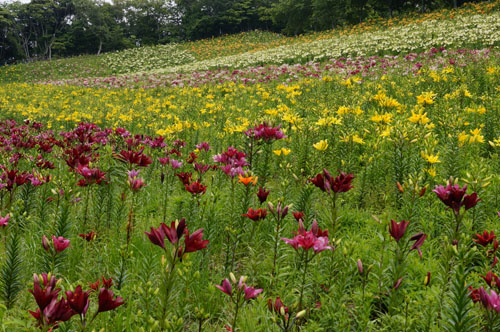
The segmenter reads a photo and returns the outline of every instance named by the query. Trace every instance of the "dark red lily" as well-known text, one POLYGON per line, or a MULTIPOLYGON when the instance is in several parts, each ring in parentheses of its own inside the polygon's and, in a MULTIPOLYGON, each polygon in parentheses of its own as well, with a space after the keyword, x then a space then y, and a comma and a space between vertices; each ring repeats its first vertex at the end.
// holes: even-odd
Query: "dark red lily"
POLYGON ((52 275, 49 280, 47 274, 42 274, 42 282, 43 288, 41 287, 39 275, 35 274, 34 273, 33 278, 34 283, 33 290, 28 290, 34 297, 41 311, 45 309, 53 299, 57 299, 60 289, 56 288, 56 278, 52 275))
POLYGON ((75 289, 75 291, 66 291, 66 296, 69 306, 77 313, 81 315, 85 315, 88 309, 89 303, 89 297, 90 291, 82 292, 82 288, 79 284, 75 289))
POLYGON ((161 226, 163 231, 167 237, 170 242, 175 245, 181 237, 184 232, 186 229, 186 223, 184 218, 183 218, 177 223, 176 221, 172 221, 170 227, 163 223, 162 224, 161 226))
POLYGON ((266 201, 268 196, 270 192, 268 189, 266 192, 265 188, 261 187, 259 187, 259 189, 256 195, 257 195, 258 198, 260 203, 262 204, 263 203, 266 201))
POLYGON ((319 173, 314 178, 309 180, 312 183, 317 187, 323 191, 328 192, 341 193, 346 192, 353 188, 352 184, 351 184, 354 177, 353 173, 347 174, 341 171, 337 177, 333 178, 327 170, 323 168, 323 174, 319 173))
POLYGON ((95 239, 97 235, 96 234, 93 230, 86 234, 79 234, 79 238, 80 237, 88 242, 89 242, 95 239))
POLYGON ((192 182, 189 185, 185 184, 185 189, 192 194, 195 195, 201 194, 202 196, 206 191, 207 187, 197 180, 198 181, 192 182))
POLYGON ((402 221, 398 223, 395 221, 391 219, 391 222, 389 228, 389 232, 392 237, 398 242, 404 236, 406 229, 410 222, 408 221, 402 220, 402 221))
POLYGON ((496 237, 496 236, 493 231, 488 232, 487 230, 484 230, 483 234, 476 233, 475 236, 478 239, 473 239, 473 241, 480 245, 484 247, 493 242, 493 241, 496 237))
POLYGON ((102 278, 96 279, 98 280, 94 283, 89 283, 90 288, 94 291, 96 291, 100 288, 99 287, 102 279, 102 285, 107 289, 111 288, 113 284, 113 282, 112 278, 107 279, 103 276, 100 277, 102 278))
POLYGON ((116 158, 123 162, 129 163, 130 165, 134 164, 141 167, 146 167, 152 163, 152 158, 143 154, 143 149, 139 151, 126 150, 122 150, 119 154, 115 155, 116 158))
POLYGON ((305 216, 304 212, 294 211, 292 213, 294 217, 296 220, 297 221, 304 220, 304 216, 305 216))
POLYGON ((497 275, 492 272, 493 271, 488 271, 486 275, 487 276, 480 275, 483 280, 485 281, 488 286, 493 287, 493 286, 496 282, 498 279, 497 275))
POLYGON ((242 216, 248 217, 250 219, 254 221, 256 221, 264 219, 267 215, 267 211, 264 207, 264 209, 261 208, 254 210, 251 208, 249 208, 247 213, 246 214, 242 214, 242 216))
POLYGON ((165 242, 164 244, 165 233, 163 227, 161 226, 165 225, 163 223, 157 228, 155 228, 151 227, 151 229, 150 233, 146 232, 145 233, 153 244, 157 245, 164 249, 165 249, 165 242))
POLYGON ((203 229, 199 229, 192 234, 190 236, 188 230, 186 230, 184 244, 185 246, 184 253, 194 252, 200 250, 205 249, 207 245, 209 242, 209 240, 204 240, 202 239, 203 235, 203 229))
POLYGON ((48 306, 43 310, 43 314, 47 325, 57 327, 59 322, 64 322, 69 320, 73 316, 78 313, 72 309, 67 301, 62 297, 58 302, 55 297, 48 306))
POLYGON ((480 300, 480 294, 479 289, 475 289, 471 286, 468 287, 469 293, 469 298, 475 303, 479 302, 480 300))
POLYGON ((104 312, 116 309, 118 307, 124 304, 123 299, 120 297, 116 297, 116 299, 113 299, 114 295, 113 291, 110 290, 105 288, 101 288, 99 292, 98 299, 98 309, 97 313, 104 312))
POLYGON ((180 172, 175 174, 180 180, 184 185, 189 185, 191 181, 192 173, 190 172, 180 172))
POLYGON ((433 190, 441 201, 447 206, 453 209, 454 213, 458 215, 462 206, 467 210, 473 207, 481 200, 477 198, 476 192, 470 195, 465 195, 467 188, 467 184, 461 189, 458 184, 454 184, 453 186, 451 182, 445 187, 440 185, 433 190))
POLYGON ((423 244, 425 240, 427 237, 427 235, 421 232, 415 235, 410 238, 410 241, 415 241, 415 242, 410 249, 410 251, 415 250, 417 250, 419 254, 420 257, 422 257, 422 253, 420 248, 423 244))
POLYGON ((274 304, 272 300, 273 299, 268 299, 267 304, 270 311, 281 315, 282 313, 281 309, 283 308, 283 312, 285 315, 288 314, 288 307, 284 305, 279 296, 278 296, 274 302, 274 304))

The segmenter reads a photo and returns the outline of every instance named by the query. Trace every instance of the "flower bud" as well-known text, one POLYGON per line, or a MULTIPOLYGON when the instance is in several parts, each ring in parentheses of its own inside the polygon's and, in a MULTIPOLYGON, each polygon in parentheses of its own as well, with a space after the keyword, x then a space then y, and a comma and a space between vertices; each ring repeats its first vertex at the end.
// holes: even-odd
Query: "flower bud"
POLYGON ((396 282, 393 287, 394 290, 397 290, 401 284, 403 279, 404 278, 399 278, 396 282))
POLYGON ((299 312, 296 314, 296 319, 300 318, 304 316, 305 316, 306 312, 306 310, 303 310, 299 312))
POLYGON ((231 271, 229 274, 231 280, 233 284, 236 284, 237 281, 235 276, 231 271))
POLYGON ((357 262, 357 266, 359 274, 362 276, 364 271, 363 270, 363 265, 361 259, 358 259, 357 262))
POLYGON ((424 280, 424 285, 427 286, 430 284, 431 278, 431 273, 429 272, 427 272, 427 274, 424 280))
POLYGON ((273 302, 271 298, 270 298, 267 300, 267 304, 268 310, 272 312, 273 310, 273 302))
POLYGON ((289 207, 288 205, 284 207, 282 211, 281 216, 282 219, 285 218, 288 213, 289 207))
POLYGON ((47 236, 43 235, 42 238, 42 245, 45 250, 48 251, 50 247, 50 244, 48 239, 47 236))
POLYGON ((398 189, 401 193, 404 193, 404 189, 400 183, 401 182, 397 182, 396 185, 398 189))
MULTIPOLYGON (((268 205, 267 203, 269 211, 274 215, 275 213, 275 209, 273 204, 271 203, 273 202, 268 202, 268 205)), ((499 213, 499 218, 500 216, 500 211, 499 213)))
POLYGON ((281 216, 282 210, 282 206, 281 202, 278 202, 276 208, 276 212, 278 216, 281 216))

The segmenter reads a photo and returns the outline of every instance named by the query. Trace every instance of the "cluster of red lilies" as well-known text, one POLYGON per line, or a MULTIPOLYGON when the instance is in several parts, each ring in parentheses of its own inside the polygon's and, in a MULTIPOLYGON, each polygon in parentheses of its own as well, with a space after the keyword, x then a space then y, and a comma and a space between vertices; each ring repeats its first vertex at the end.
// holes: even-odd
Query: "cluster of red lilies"
POLYGON ((33 279, 33 288, 28 291, 32 294, 38 306, 37 311, 29 311, 32 316, 37 320, 39 327, 43 330, 50 328, 57 328, 60 323, 70 320, 72 316, 79 315, 83 332, 87 324, 87 315, 92 294, 98 291, 97 298, 97 308, 89 323, 91 323, 99 313, 113 310, 125 303, 121 297, 116 297, 111 289, 113 280, 102 278, 103 287, 99 288, 99 281, 90 284, 91 289, 87 291, 83 291, 80 284, 73 290, 66 291, 64 296, 58 297, 61 290, 58 286, 61 280, 56 280, 55 276, 44 273, 40 275, 34 274, 33 279))

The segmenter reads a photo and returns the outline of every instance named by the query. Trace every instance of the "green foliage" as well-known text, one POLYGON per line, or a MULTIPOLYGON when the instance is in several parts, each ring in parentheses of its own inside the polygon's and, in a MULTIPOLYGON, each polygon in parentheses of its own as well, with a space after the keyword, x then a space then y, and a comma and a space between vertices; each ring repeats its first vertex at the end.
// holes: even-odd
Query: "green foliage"
POLYGON ((18 295, 24 287, 22 264, 22 250, 21 243, 22 239, 16 231, 12 231, 7 237, 3 239, 5 242, 5 258, 0 269, 0 291, 1 297, 4 302, 7 309, 13 308, 18 295))
POLYGON ((442 319, 442 327, 444 331, 451 332, 458 332, 477 331, 477 325, 476 318, 472 311, 473 308, 471 298, 470 300, 468 286, 466 279, 467 275, 463 266, 464 265, 459 265, 455 271, 455 275, 452 281, 448 303, 445 306, 442 319))

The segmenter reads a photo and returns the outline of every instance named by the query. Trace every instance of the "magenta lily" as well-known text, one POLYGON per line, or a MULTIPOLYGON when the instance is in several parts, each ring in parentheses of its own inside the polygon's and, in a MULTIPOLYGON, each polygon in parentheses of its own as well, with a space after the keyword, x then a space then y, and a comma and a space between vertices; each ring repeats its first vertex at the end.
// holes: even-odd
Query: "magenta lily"
POLYGON ((223 292, 231 297, 232 297, 232 286, 228 279, 227 278, 223 280, 222 285, 223 286, 217 285, 214 286, 223 292))
POLYGON ((4 227, 8 226, 8 222, 10 218, 10 214, 8 214, 4 217, 0 217, 0 227, 4 227))
POLYGON ((56 237, 53 235, 52 234, 52 239, 54 248, 57 253, 64 251, 64 250, 70 246, 70 240, 63 237, 62 236, 56 237))

